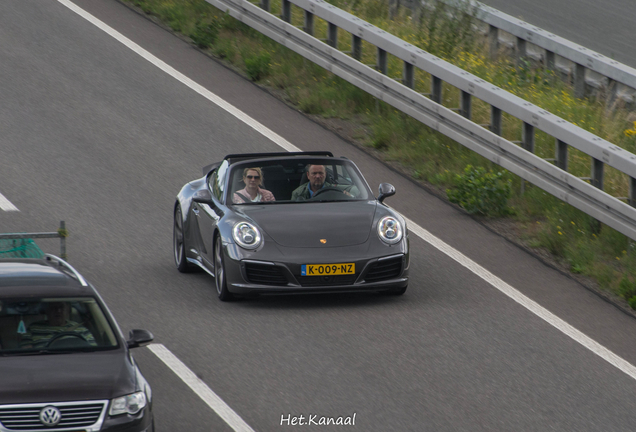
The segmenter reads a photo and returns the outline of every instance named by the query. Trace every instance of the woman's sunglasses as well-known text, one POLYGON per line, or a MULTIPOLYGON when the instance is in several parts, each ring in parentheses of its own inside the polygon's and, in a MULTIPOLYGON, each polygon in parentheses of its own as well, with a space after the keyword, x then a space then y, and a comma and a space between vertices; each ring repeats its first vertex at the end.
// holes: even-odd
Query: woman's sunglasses
POLYGON ((253 176, 255 175, 247 175, 246 178, 249 179, 256 179, 256 180, 260 179, 260 176, 259 175, 253 176))

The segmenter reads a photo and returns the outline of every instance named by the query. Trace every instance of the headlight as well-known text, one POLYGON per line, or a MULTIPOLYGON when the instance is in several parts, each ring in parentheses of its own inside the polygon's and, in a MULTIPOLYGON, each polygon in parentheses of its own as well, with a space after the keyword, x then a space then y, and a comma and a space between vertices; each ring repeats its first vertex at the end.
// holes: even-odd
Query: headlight
POLYGON ((235 241, 238 245, 246 249, 255 249, 261 245, 262 241, 262 237, 257 227, 249 223, 245 222, 239 222, 234 225, 232 233, 235 241))
POLYGON ((378 234, 381 240, 388 244, 395 244, 399 242, 402 238, 403 234, 403 230, 401 225, 399 221, 394 217, 386 216, 379 221, 378 226, 378 234))
POLYGON ((142 410, 147 404, 146 397, 144 392, 137 392, 132 394, 113 399, 111 403, 110 414, 112 416, 128 413, 129 414, 135 414, 142 410))

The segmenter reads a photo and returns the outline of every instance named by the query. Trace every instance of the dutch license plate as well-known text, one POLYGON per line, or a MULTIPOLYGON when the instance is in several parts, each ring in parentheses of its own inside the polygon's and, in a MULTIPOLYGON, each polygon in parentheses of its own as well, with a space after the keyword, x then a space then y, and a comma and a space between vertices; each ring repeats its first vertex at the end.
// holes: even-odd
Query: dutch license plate
POLYGON ((355 274, 355 263, 341 263, 337 264, 309 264, 301 266, 301 276, 315 276, 338 275, 348 275, 355 274))

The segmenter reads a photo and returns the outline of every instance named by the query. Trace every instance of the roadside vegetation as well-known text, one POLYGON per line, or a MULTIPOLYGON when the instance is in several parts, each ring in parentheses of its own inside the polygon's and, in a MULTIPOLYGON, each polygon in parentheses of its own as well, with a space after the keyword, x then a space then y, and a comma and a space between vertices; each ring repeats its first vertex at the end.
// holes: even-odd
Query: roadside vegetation
MULTIPOLYGON (((636 310, 636 249, 628 238, 537 188, 523 182, 519 178, 362 91, 246 26, 202 0, 121 0, 139 8, 176 32, 188 37, 200 48, 240 70, 250 79, 273 90, 303 112, 328 119, 341 119, 356 125, 355 140, 374 149, 386 160, 397 161, 416 179, 448 193, 449 199, 486 222, 500 217, 515 221, 519 239, 529 247, 548 251, 562 265, 571 271, 594 279, 603 290, 622 298, 636 310)), ((601 93, 585 99, 574 99, 572 86, 556 73, 530 61, 518 63, 503 55, 496 61, 489 60, 484 36, 472 25, 474 21, 470 9, 451 15, 441 7, 423 13, 419 20, 412 19, 409 12, 403 8, 389 20, 388 2, 379 0, 328 0, 332 4, 369 22, 631 152, 636 152, 636 125, 630 112, 601 93)), ((605 191, 617 197, 628 197, 629 178, 606 165, 605 191)), ((591 158, 570 147, 568 164, 570 173, 580 177, 590 177, 591 158)), ((543 158, 554 158, 555 139, 537 130, 534 153, 543 158)), ((512 141, 521 141, 522 122, 504 114, 502 136, 512 141)), ((473 98, 472 117, 477 124, 489 124, 490 106, 473 98)), ((449 108, 459 107, 459 90, 445 84, 442 103, 449 108)), ((416 70, 415 89, 423 94, 430 91, 430 74, 416 70)), ((400 80, 403 62, 389 55, 389 76, 400 80)), ((376 64, 375 47, 362 42, 363 64, 376 64)), ((351 51, 351 36, 340 29, 338 36, 338 48, 343 51, 351 51)), ((315 17, 315 36, 326 39, 327 23, 315 17)), ((292 6, 292 24, 303 27, 303 12, 292 6)), ((281 9, 280 0, 272 0, 270 10, 277 14, 281 9)))

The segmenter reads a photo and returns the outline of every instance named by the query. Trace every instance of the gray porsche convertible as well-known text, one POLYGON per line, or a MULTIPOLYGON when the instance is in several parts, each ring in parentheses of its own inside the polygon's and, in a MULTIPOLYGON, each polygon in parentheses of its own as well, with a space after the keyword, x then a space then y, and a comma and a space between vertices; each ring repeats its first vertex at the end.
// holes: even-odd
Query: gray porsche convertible
POLYGON ((382 201, 395 193, 395 188, 386 182, 379 185, 379 195, 375 197, 356 165, 346 158, 336 158, 329 152, 231 154, 221 161, 203 168, 203 177, 186 184, 178 194, 174 207, 173 251, 177 269, 184 273, 196 268, 202 269, 214 277, 219 300, 226 301, 236 296, 255 296, 266 294, 332 293, 371 291, 397 295, 405 294, 408 284, 409 252, 408 233, 405 220, 382 201))

